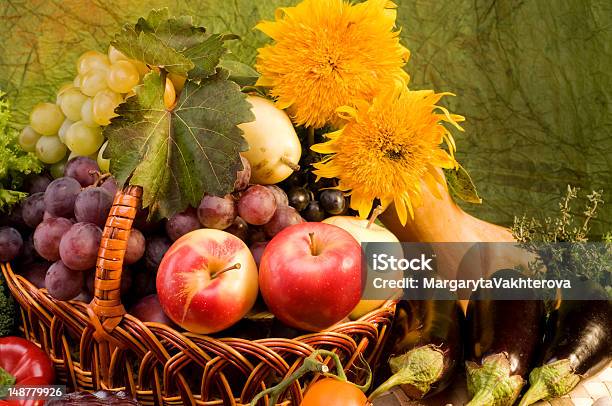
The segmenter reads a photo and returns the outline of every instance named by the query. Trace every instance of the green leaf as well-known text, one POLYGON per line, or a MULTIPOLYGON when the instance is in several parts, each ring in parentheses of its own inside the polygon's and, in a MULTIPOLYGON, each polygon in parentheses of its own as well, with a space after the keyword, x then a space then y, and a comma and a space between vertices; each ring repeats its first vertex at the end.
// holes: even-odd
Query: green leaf
POLYGON ((478 204, 482 203, 482 199, 478 195, 476 188, 470 176, 463 166, 459 165, 457 169, 444 169, 444 173, 451 193, 456 199, 459 199, 465 202, 478 204))
POLYGON ((205 78, 214 73, 216 68, 220 61, 222 55, 224 55, 227 51, 224 45, 225 36, 220 34, 213 34, 202 40, 203 41, 190 47, 184 51, 184 55, 188 57, 194 63, 194 67, 188 74, 189 78, 198 79, 205 78))
POLYGON ((159 40, 155 34, 143 31, 139 32, 129 26, 125 26, 121 32, 115 38, 111 43, 116 48, 131 58, 142 61, 151 66, 158 66, 164 68, 169 72, 185 76, 195 65, 191 60, 167 44, 159 40))
POLYGON ((193 25, 193 20, 191 16, 169 17, 168 8, 151 11, 147 18, 140 18, 134 26, 126 25, 120 33, 116 35, 112 44, 118 49, 130 57, 142 61, 151 66, 157 66, 169 72, 188 76, 193 79, 201 79, 213 75, 221 57, 227 50, 223 42, 236 37, 218 34, 208 34, 205 28, 193 25))
POLYGON ((197 45, 206 33, 206 28, 194 25, 192 16, 170 17, 169 12, 167 8, 157 10, 152 10, 146 19, 141 17, 135 26, 136 32, 143 32, 152 34, 161 42, 181 52, 190 47, 197 45))
POLYGON ((143 206, 150 208, 152 216, 166 217, 183 210, 189 205, 196 206, 204 194, 223 195, 232 191, 237 172, 241 167, 239 152, 249 148, 237 125, 254 119, 245 95, 241 93, 239 86, 227 79, 227 72, 222 70, 198 83, 188 79, 174 110, 166 110, 163 103, 163 77, 155 72, 149 73, 136 91, 136 96, 129 99, 117 109, 118 115, 104 131, 110 142, 104 154, 111 158, 111 171, 119 182, 142 186, 144 191, 143 206))
POLYGON ((219 65, 230 72, 230 79, 242 86, 253 86, 256 82, 259 77, 259 73, 249 65, 243 63, 232 59, 222 58, 219 65))

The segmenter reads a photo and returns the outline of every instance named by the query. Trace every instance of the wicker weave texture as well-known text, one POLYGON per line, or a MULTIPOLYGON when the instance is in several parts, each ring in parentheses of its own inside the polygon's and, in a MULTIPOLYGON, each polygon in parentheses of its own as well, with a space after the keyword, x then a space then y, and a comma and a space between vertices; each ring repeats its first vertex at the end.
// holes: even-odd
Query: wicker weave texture
MULTIPOLYGON (((104 230, 97 261, 94 298, 90 304, 77 301, 63 302, 54 300, 45 290, 37 288, 5 264, 0 265, 9 287, 20 306, 23 332, 26 338, 40 346, 53 360, 59 380, 75 391, 90 391, 104 389, 129 391, 142 405, 231 405, 248 404, 254 395, 298 368, 303 360, 316 349, 322 348, 336 352, 341 358, 349 377, 362 382, 367 374, 364 362, 374 362, 393 318, 394 305, 390 303, 356 321, 338 324, 327 331, 292 338, 270 338, 255 340, 239 338, 216 338, 179 331, 159 323, 144 323, 126 313, 120 298, 121 270, 128 238, 143 191, 137 187, 129 187, 117 193, 104 230)), ((285 393, 285 404, 298 405, 307 386, 319 377, 307 377, 308 381, 296 382, 285 393)))

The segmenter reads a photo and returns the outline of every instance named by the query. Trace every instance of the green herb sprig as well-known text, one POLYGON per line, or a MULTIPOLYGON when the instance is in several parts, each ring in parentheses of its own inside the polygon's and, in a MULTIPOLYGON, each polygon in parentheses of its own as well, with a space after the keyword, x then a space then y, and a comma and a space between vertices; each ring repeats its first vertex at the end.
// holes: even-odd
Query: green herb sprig
POLYGON ((512 228, 513 235, 525 249, 537 255, 537 259, 529 263, 529 272, 535 276, 549 278, 565 278, 569 276, 592 280, 600 284, 610 291, 610 286, 612 282, 612 234, 609 233, 602 238, 601 243, 589 243, 590 224, 597 216, 598 210, 604 202, 602 198, 603 191, 593 191, 586 196, 587 202, 582 211, 576 208, 576 200, 579 196, 579 188, 568 186, 566 193, 559 203, 559 215, 555 217, 547 217, 543 221, 535 218, 515 217, 514 224, 512 228))

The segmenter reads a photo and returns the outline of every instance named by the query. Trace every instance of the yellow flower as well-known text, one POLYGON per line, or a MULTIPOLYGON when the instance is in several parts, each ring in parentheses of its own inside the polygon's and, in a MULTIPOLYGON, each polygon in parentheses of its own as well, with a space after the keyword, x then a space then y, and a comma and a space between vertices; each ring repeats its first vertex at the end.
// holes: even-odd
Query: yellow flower
POLYGON ((314 165, 317 177, 339 178, 339 189, 351 194, 351 207, 359 212, 361 217, 367 218, 375 198, 379 198, 384 209, 394 202, 400 221, 405 224, 409 213, 413 217, 413 208, 420 204, 421 179, 425 181, 433 193, 437 193, 437 183, 446 184, 438 168, 454 168, 458 165, 454 158, 455 144, 452 135, 441 122, 447 122, 462 130, 457 123, 464 120, 462 116, 450 114, 447 109, 436 105, 442 96, 449 94, 430 91, 411 91, 399 85, 377 95, 371 103, 358 102, 356 107, 345 106, 338 109, 338 114, 346 120, 346 125, 341 129, 327 135, 329 141, 312 146, 313 151, 330 155, 314 165))
POLYGON ((380 89, 399 81, 407 83, 408 75, 402 68, 408 60, 409 51, 399 43, 399 31, 393 31, 396 17, 395 4, 387 0, 370 0, 357 4, 351 4, 342 0, 305 0, 294 7, 277 9, 275 21, 262 21, 256 27, 274 40, 273 44, 259 49, 256 66, 261 75, 256 85, 271 87, 271 94, 276 100, 278 108, 287 109, 295 124, 319 128, 328 123, 337 124, 341 122, 335 114, 336 108, 345 105, 353 106, 358 99, 371 100, 380 89))

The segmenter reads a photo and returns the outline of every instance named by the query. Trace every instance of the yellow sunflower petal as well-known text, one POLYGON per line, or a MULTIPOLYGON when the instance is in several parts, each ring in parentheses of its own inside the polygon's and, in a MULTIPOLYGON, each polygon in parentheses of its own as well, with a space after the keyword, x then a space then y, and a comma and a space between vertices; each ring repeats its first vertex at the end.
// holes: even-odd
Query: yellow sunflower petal
MULTIPOLYGON (((406 193, 405 192, 402 196, 402 199, 405 205, 408 210, 409 214, 411 218, 414 218, 414 214, 412 202, 409 195, 406 193)), ((405 222, 401 224, 405 226, 405 222)))
POLYGON ((395 25, 395 21, 397 16, 397 5, 394 3, 390 1, 385 0, 380 2, 383 4, 384 12, 384 14, 387 18, 389 22, 393 26, 395 25))
POLYGON ((443 112, 447 120, 445 120, 454 126, 461 131, 465 131, 464 130, 452 117, 447 109, 441 106, 436 106, 436 108, 443 112))
POLYGON ((371 210, 372 206, 372 200, 367 196, 361 194, 357 191, 353 190, 351 194, 351 208, 358 211, 361 218, 367 218, 371 210))
POLYGON ((453 169, 455 166, 455 160, 445 151, 440 149, 433 152, 433 156, 432 163, 439 167, 447 169, 453 169))
POLYGON ((272 86, 274 85, 274 81, 273 79, 268 77, 264 77, 260 76, 257 80, 255 84, 257 86, 261 86, 265 87, 268 86, 272 86))
POLYGON ((330 154, 336 152, 337 152, 336 144, 337 146, 337 144, 335 140, 331 140, 326 142, 313 145, 310 148, 312 151, 324 154, 330 154))
POLYGON ((410 196, 410 201, 413 208, 414 208, 418 207, 422 205, 422 200, 421 193, 411 193, 410 196))
POLYGON ((341 106, 336 109, 336 113, 340 118, 348 120, 357 116, 357 111, 355 108, 348 106, 341 106))
POLYGON ((457 122, 461 122, 465 121, 465 117, 461 115, 453 114, 450 115, 453 120, 457 122))
POLYGON ((432 175, 431 171, 427 171, 423 176, 423 180, 427 186, 429 191, 438 199, 442 197, 439 190, 438 186, 439 184, 438 180, 432 175))
POLYGON ((447 189, 447 184, 445 176, 443 172, 434 166, 430 164, 429 165, 429 174, 434 177, 434 178, 438 184, 443 186, 444 189, 447 189))
POLYGON ((292 119, 297 124, 319 128, 329 124, 336 126, 342 125, 344 120, 336 115, 336 108, 343 106, 355 107, 358 100, 371 100, 381 88, 392 86, 397 81, 407 82, 409 78, 403 68, 410 53, 400 42, 398 31, 394 30, 396 14, 395 5, 385 0, 368 0, 354 5, 344 0, 304 0, 295 6, 278 9, 274 21, 262 21, 255 27, 274 40, 270 45, 259 49, 255 67, 261 73, 258 83, 271 88, 270 92, 281 108, 288 108, 292 119))
POLYGON ((341 173, 341 167, 328 163, 320 165, 316 164, 312 165, 317 169, 313 172, 318 176, 329 178, 333 178, 338 177, 341 173))
POLYGON ((276 102, 276 106, 281 109, 286 109, 290 107, 290 106, 294 104, 294 101, 292 100, 280 98, 278 98, 276 102))
POLYGON ((443 139, 447 144, 451 153, 451 156, 453 156, 455 149, 456 151, 456 146, 454 138, 450 132, 446 129, 444 129, 443 135, 443 139))
POLYGON ((275 18, 276 20, 280 20, 284 18, 284 17, 288 17, 290 18, 292 14, 292 8, 288 7, 280 7, 275 10, 275 18))
POLYGON ((439 196, 439 184, 447 186, 440 168, 454 168, 457 164, 454 158, 455 144, 452 135, 444 125, 446 116, 437 113, 438 109, 436 104, 442 96, 431 91, 411 91, 401 84, 396 84, 392 87, 383 89, 369 104, 354 105, 339 110, 347 113, 345 126, 333 134, 333 139, 313 146, 313 150, 330 154, 320 163, 314 164, 314 173, 318 176, 338 178, 341 189, 350 192, 352 207, 360 211, 360 215, 366 216, 376 198, 385 206, 394 203, 400 220, 405 224, 409 217, 414 215, 414 208, 422 204, 422 181, 434 194, 439 196))
POLYGON ((356 109, 359 110, 366 110, 369 108, 370 104, 368 101, 364 100, 356 100, 354 103, 356 109))
POLYGON ((396 211, 399 220, 402 225, 405 225, 407 221, 408 215, 406 208, 406 206, 402 198, 398 195, 394 200, 394 204, 396 211))
POLYGON ((325 134, 325 137, 331 140, 334 140, 340 137, 342 133, 342 129, 339 130, 325 134))
POLYGON ((273 39, 276 39, 281 33, 280 27, 278 27, 276 23, 269 21, 261 21, 260 23, 256 24, 254 28, 262 32, 267 35, 273 39))
POLYGON ((341 179, 338 183, 338 189, 343 191, 344 193, 345 191, 345 195, 350 196, 351 194, 351 187, 343 183, 341 179))
POLYGON ((393 204, 393 196, 386 196, 384 197, 380 197, 381 206, 383 210, 383 211, 387 209, 392 202, 393 204))

